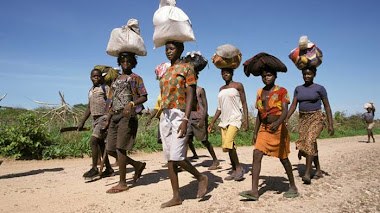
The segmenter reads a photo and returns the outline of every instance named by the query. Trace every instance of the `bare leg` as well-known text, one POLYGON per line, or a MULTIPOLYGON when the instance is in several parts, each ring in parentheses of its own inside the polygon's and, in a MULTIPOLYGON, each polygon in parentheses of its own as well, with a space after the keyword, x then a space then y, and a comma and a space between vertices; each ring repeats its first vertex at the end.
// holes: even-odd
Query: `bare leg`
POLYGON ((318 178, 324 177, 323 176, 323 175, 322 171, 320 167, 319 159, 318 155, 317 155, 313 157, 313 161, 316 168, 316 172, 315 176, 318 178))
POLYGON ((208 140, 204 140, 206 141, 202 141, 202 143, 208 150, 213 160, 213 164, 208 168, 212 170, 214 169, 217 169, 220 163, 219 162, 217 158, 214 150, 212 145, 211 144, 208 140))
POLYGON ((92 167, 93 169, 97 169, 98 160, 98 156, 100 156, 98 145, 100 143, 97 141, 101 140, 93 136, 91 136, 90 141, 90 148, 92 153, 91 157, 92 155, 92 167))
POLYGON ((281 162, 287 174, 289 182, 290 187, 288 192, 293 193, 297 193, 297 187, 295 185, 294 176, 292 171, 292 167, 290 162, 288 158, 284 158, 286 159, 280 159, 281 162))
POLYGON ((196 152, 193 142, 193 138, 191 137, 189 137, 188 140, 188 145, 190 149, 193 154, 194 155, 190 158, 197 159, 199 158, 196 152))
POLYGON ((197 179, 199 183, 197 196, 198 198, 203 197, 206 193, 207 192, 208 178, 207 176, 200 173, 199 172, 189 161, 185 159, 185 160, 177 162, 179 163, 177 164, 188 172, 192 174, 197 179))
POLYGON ((251 169, 252 175, 252 189, 250 190, 241 192, 240 195, 247 197, 243 195, 248 195, 252 198, 255 198, 255 200, 258 200, 259 195, 258 190, 259 175, 261 170, 261 163, 264 153, 258 150, 254 150, 253 154, 252 171, 251 169))
POLYGON ((370 131, 370 136, 372 137, 374 144, 375 142, 375 137, 374 139, 372 128, 370 131))
POLYGON ((303 183, 310 184, 311 182, 311 169, 312 163, 314 156, 312 155, 307 155, 306 160, 306 169, 305 174, 302 178, 302 180, 305 182, 303 183))
POLYGON ((177 167, 177 163, 173 161, 169 161, 168 164, 169 177, 170 179, 173 192, 173 197, 170 201, 166 202, 161 205, 161 208, 169 207, 179 205, 183 204, 179 194, 179 190, 178 173, 175 171, 178 170, 174 167, 177 167))
POLYGON ((229 150, 229 154, 233 169, 233 175, 235 172, 235 176, 237 174, 240 174, 243 170, 242 166, 240 165, 237 153, 235 148, 229 150))
POLYGON ((367 134, 368 138, 367 143, 370 143, 371 131, 372 130, 367 129, 367 134))

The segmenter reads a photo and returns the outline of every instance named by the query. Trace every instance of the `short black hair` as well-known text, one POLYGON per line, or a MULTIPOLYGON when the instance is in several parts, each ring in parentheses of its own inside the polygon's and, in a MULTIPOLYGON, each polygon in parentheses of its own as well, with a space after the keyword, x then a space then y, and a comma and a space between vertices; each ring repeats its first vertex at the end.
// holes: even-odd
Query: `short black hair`
POLYGON ((277 78, 277 71, 272 69, 264 69, 266 70, 262 70, 261 75, 262 75, 264 71, 268 72, 272 74, 277 78))
POLYGON ((317 69, 316 67, 307 67, 305 68, 301 71, 308 70, 312 71, 314 75, 316 75, 317 69))
POLYGON ((102 73, 102 71, 98 69, 94 69, 92 70, 91 71, 91 75, 92 73, 92 72, 99 71, 101 75, 102 73))
POLYGON ((135 68, 138 62, 137 61, 137 57, 135 53, 127 52, 122 52, 120 53, 119 54, 119 55, 117 59, 118 66, 121 66, 121 60, 125 58, 132 64, 133 64, 132 68, 135 68))
POLYGON ((222 67, 221 72, 225 71, 231 73, 233 76, 234 72, 234 69, 230 68, 223 68, 222 67))
POLYGON ((179 51, 180 49, 181 55, 184 50, 184 46, 183 42, 173 41, 168 41, 164 44, 172 44, 176 46, 179 51))

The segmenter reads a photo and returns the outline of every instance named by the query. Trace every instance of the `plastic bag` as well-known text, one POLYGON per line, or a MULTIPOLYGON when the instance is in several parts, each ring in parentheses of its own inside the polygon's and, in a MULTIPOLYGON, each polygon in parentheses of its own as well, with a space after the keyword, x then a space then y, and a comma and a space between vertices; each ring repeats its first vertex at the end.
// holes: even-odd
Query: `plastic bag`
POLYGON ((130 52, 134 53, 139 56, 146 56, 147 52, 145 46, 144 41, 140 33, 139 25, 138 20, 134 19, 130 19, 127 24, 121 28, 116 28, 112 30, 110 38, 107 46, 106 53, 112 56, 118 57, 119 53, 124 52, 130 52))
POLYGON ((154 48, 162 46, 168 41, 175 41, 182 42, 191 41, 195 41, 195 38, 190 19, 181 9, 175 6, 175 0, 171 0, 169 1, 161 1, 159 9, 155 12, 153 17, 154 31, 153 38, 154 48), (168 6, 161 6, 166 5, 168 6))

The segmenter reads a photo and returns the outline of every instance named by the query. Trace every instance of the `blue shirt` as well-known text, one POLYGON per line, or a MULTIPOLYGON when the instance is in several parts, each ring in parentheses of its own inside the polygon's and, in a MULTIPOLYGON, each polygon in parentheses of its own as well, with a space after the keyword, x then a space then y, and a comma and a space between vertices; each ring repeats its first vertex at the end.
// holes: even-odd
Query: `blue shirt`
POLYGON ((297 86, 294 92, 294 97, 296 97, 299 104, 299 111, 313 111, 320 110, 321 108, 321 101, 322 99, 327 97, 327 93, 326 89, 322 86, 318 84, 313 84, 313 85, 306 87, 303 85, 297 86))

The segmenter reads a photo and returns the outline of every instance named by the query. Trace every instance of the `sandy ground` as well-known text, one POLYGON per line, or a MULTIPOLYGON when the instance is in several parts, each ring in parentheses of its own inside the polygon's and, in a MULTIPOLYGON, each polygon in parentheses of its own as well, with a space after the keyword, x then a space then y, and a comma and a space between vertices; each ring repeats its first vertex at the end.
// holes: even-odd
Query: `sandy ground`
POLYGON ((151 212, 300 212, 380 212, 380 136, 376 136, 377 143, 365 143, 366 136, 319 140, 319 151, 321 166, 325 174, 324 178, 312 181, 312 185, 304 185, 299 175, 303 173, 305 168, 305 159, 298 161, 294 144, 291 144, 291 151, 290 160, 293 166, 296 183, 300 193, 299 197, 291 199, 284 198, 283 194, 288 188, 287 178, 279 159, 264 156, 260 178, 260 192, 261 196, 259 201, 247 201, 238 195, 239 191, 251 189, 251 177, 252 147, 238 147, 238 154, 243 167, 248 171, 245 175, 246 179, 240 182, 222 180, 231 169, 227 152, 223 153, 220 148, 216 148, 216 153, 221 162, 222 169, 210 172, 206 169, 212 162, 206 149, 197 150, 200 158, 192 163, 202 172, 208 175, 209 181, 208 194, 202 199, 196 199, 197 187, 197 181, 187 172, 179 173, 181 195, 184 200, 183 205, 164 209, 160 208, 161 203, 169 200, 172 195, 167 169, 161 167, 164 163, 162 153, 140 153, 132 155, 134 159, 143 161, 147 163, 147 167, 138 183, 132 185, 132 177, 134 172, 131 166, 127 166, 127 180, 131 188, 127 191, 117 194, 107 194, 106 190, 118 182, 119 175, 87 183, 82 177, 83 173, 90 168, 90 158, 40 161, 22 161, 4 160, 0 167, 0 212, 151 212))

